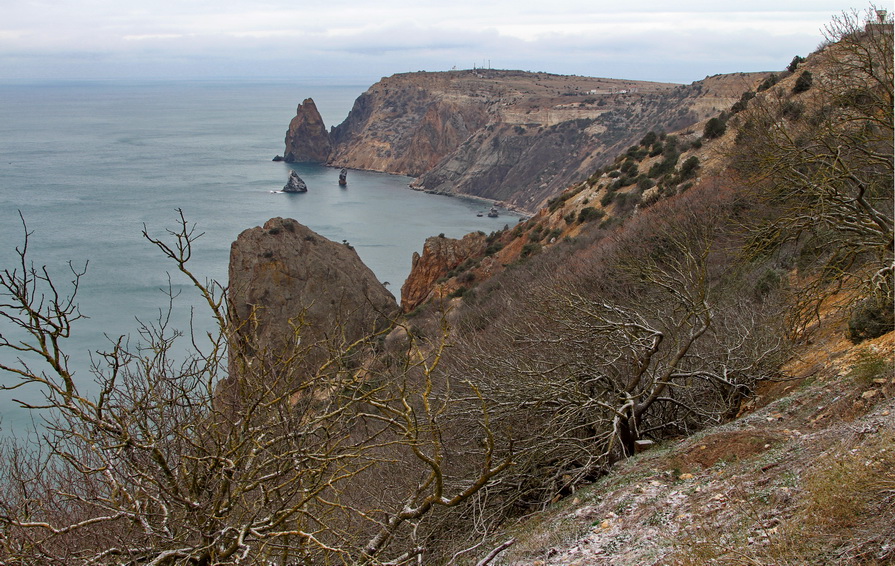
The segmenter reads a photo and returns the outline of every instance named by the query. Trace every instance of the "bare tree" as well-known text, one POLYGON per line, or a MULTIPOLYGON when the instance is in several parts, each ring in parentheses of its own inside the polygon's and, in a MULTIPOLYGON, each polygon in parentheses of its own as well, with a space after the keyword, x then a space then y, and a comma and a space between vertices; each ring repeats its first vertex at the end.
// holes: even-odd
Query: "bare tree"
POLYGON ((783 307, 782 296, 757 296, 751 289, 750 266, 740 265, 735 245, 734 200, 711 204, 714 187, 702 186, 670 202, 665 200, 631 221, 626 231, 566 261, 570 269, 553 278, 546 276, 518 295, 531 298, 509 318, 464 342, 463 372, 477 383, 491 403, 494 420, 517 434, 517 466, 487 491, 506 505, 538 505, 586 480, 593 480, 615 461, 634 454, 638 440, 686 434, 732 417, 758 380, 772 376, 786 350, 779 322, 783 307))
POLYGON ((270 351, 240 334, 240 340, 231 340, 242 324, 226 312, 226 290, 215 282, 202 282, 187 269, 197 232, 182 218, 170 244, 146 235, 192 282, 209 308, 218 330, 203 336, 182 335, 169 327, 167 314, 142 327, 135 345, 121 337, 94 358, 94 394, 83 393, 61 344, 79 317, 76 300, 81 271, 73 270, 73 284, 63 291, 46 270, 29 262, 27 228, 16 266, 0 272, 0 316, 9 324, 0 341, 0 352, 17 354, 16 362, 0 361, 0 369, 19 377, 3 390, 38 385, 44 401, 24 406, 38 411, 43 423, 30 444, 6 439, 0 463, 0 562, 7 564, 291 564, 316 562, 354 564, 398 563, 421 554, 423 549, 391 544, 408 524, 420 522, 435 509, 460 505, 510 465, 509 458, 496 458, 496 440, 483 403, 472 394, 463 405, 479 413, 478 432, 485 437, 463 467, 454 466, 444 445, 439 419, 461 402, 433 378, 445 345, 441 338, 431 350, 410 341, 401 363, 387 370, 365 361, 382 335, 372 335, 336 349, 316 370, 295 381, 290 370, 316 344, 301 344, 302 320, 294 321, 289 347, 270 351), (367 499, 350 494, 398 461, 406 466, 399 480, 367 499), (173 359, 174 344, 181 339, 191 340, 192 351, 180 361, 173 359), (234 362, 240 373, 227 375, 228 361, 234 362))
POLYGON ((818 304, 844 287, 852 292, 853 299, 870 293, 880 295, 891 307, 893 267, 893 121, 893 27, 891 17, 872 8, 865 15, 855 12, 836 17, 826 29, 827 44, 806 62, 813 70, 813 82, 802 92, 771 89, 751 100, 749 110, 743 114, 738 158, 759 189, 758 196, 772 205, 777 213, 755 233, 751 250, 759 255, 793 240, 815 239, 823 261, 821 277, 806 282, 804 313, 813 314, 818 304))

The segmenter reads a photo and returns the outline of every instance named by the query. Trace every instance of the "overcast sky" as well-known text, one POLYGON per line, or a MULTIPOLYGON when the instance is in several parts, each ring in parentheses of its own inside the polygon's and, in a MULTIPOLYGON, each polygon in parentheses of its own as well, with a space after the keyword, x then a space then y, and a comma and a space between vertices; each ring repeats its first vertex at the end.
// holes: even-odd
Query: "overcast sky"
POLYGON ((741 0, 734 2, 699 0, 536 0, 289 0, 0 0, 0 79, 107 78, 223 78, 338 79, 364 83, 398 72, 483 66, 580 75, 689 83, 717 73, 782 69, 796 55, 807 55, 823 40, 822 29, 832 16, 853 8, 866 9, 868 4, 845 4, 850 0, 741 0))

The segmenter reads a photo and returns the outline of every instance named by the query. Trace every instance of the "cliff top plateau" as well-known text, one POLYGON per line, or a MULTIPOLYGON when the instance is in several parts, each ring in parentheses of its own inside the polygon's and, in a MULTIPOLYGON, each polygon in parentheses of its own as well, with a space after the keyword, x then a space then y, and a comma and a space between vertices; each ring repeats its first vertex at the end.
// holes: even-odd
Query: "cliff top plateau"
POLYGON ((603 165, 650 130, 671 132, 693 125, 732 106, 743 91, 755 88, 768 73, 718 75, 687 85, 499 70, 402 73, 381 79, 357 99, 348 117, 325 137, 317 110, 307 102, 301 105, 286 134, 286 160, 309 160, 334 166, 373 170, 418 177, 412 186, 425 191, 481 197, 532 212, 571 183, 589 175, 592 170, 603 165))

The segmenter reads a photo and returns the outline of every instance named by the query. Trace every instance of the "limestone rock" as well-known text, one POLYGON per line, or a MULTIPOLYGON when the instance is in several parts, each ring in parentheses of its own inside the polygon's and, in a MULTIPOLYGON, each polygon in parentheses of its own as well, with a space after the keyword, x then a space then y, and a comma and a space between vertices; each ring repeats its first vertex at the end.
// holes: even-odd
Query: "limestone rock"
POLYGON ((329 159, 332 148, 330 136, 312 98, 308 98, 298 105, 295 117, 292 119, 286 134, 284 160, 288 162, 300 162, 325 163, 329 159))
MULTIPOLYGON (((767 73, 720 75, 689 85, 554 75, 516 71, 478 69, 465 71, 405 73, 383 78, 358 97, 348 117, 324 138, 321 128, 316 135, 321 145, 299 151, 294 125, 309 112, 301 107, 287 138, 286 154, 293 152, 296 161, 302 152, 320 151, 315 160, 328 155, 327 165, 416 176, 412 186, 429 192, 478 196, 508 203, 522 210, 536 211, 546 200, 605 165, 650 130, 673 131, 693 125, 737 103, 743 91, 755 87, 767 77, 767 73)), ((302 139, 315 139, 304 133, 302 139)))
POLYGON ((262 226, 243 231, 231 247, 229 274, 230 293, 229 298, 230 312, 238 324, 242 324, 240 338, 257 340, 249 346, 254 350, 291 354, 290 348, 301 348, 301 357, 290 369, 295 372, 314 371, 329 354, 328 347, 348 344, 388 326, 399 310, 395 299, 349 245, 332 242, 291 219, 273 218, 262 226), (300 340, 293 340, 293 329, 298 329, 300 340))
POLYGON ((287 183, 283 189, 284 192, 295 193, 300 193, 307 192, 307 186, 305 182, 300 178, 294 170, 290 170, 290 174, 289 179, 287 183))
POLYGON ((411 272, 401 289, 401 305, 404 312, 409 312, 429 298, 436 286, 436 282, 462 263, 468 258, 481 256, 487 246, 485 234, 479 233, 471 233, 458 240, 440 236, 428 238, 425 242, 422 255, 414 253, 412 263, 411 272))

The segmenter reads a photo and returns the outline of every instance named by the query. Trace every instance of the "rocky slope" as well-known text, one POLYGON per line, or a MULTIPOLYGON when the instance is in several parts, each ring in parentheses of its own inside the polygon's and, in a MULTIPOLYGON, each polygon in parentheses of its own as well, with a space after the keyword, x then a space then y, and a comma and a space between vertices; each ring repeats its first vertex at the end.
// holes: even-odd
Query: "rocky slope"
MULTIPOLYGON (((791 94, 799 75, 788 72, 770 76, 753 91, 738 92, 738 84, 728 76, 717 76, 704 79, 713 93, 738 99, 731 109, 719 112, 717 103, 706 97, 698 98, 700 121, 667 133, 648 132, 627 144, 609 163, 581 175, 582 180, 573 183, 547 201, 527 220, 488 235, 480 246, 462 245, 459 240, 427 241, 421 256, 414 256, 411 272, 402 290, 401 306, 407 312, 430 300, 463 293, 529 256, 540 253, 565 240, 575 238, 595 225, 607 230, 619 227, 626 219, 662 200, 684 192, 701 183, 711 183, 719 188, 730 183, 730 156, 734 150, 742 112, 754 97, 760 100, 774 94, 773 87, 788 95, 780 95, 792 105, 801 104, 799 95, 791 94), (707 122, 720 119, 725 131, 705 136, 707 122), (452 249, 452 261, 447 261, 439 250, 452 249)), ((815 58, 801 63, 799 70, 821 71, 815 58)))
MULTIPOLYGON (((634 457, 618 462, 592 485, 558 493, 550 504, 510 521, 475 546, 465 564, 486 563, 525 566, 764 564, 895 564, 895 418, 895 332, 856 345, 848 340, 860 309, 849 312, 847 297, 831 295, 797 331, 799 339, 787 362, 762 379, 735 417, 691 435, 667 438, 634 457)), ((709 200, 713 194, 738 194, 737 204, 745 210, 760 200, 743 162, 744 148, 766 138, 746 135, 754 121, 766 117, 805 136, 825 116, 849 113, 842 94, 860 72, 843 73, 837 65, 850 64, 871 49, 850 51, 847 44, 798 62, 746 95, 729 111, 672 135, 647 134, 604 167, 551 200, 528 221, 485 237, 486 251, 454 259, 452 269, 435 253, 423 253, 413 267, 432 281, 434 268, 441 270, 427 297, 463 296, 443 304, 474 317, 465 329, 487 328, 469 343, 476 344, 489 332, 488 319, 518 308, 527 286, 512 286, 514 273, 533 275, 557 268, 548 258, 567 247, 581 252, 600 242, 622 239, 628 226, 660 223, 653 216, 669 204, 695 196, 709 200), (498 275, 486 283, 485 267, 498 275), (805 89, 805 76, 817 81, 805 89)), ((888 180, 878 198, 887 214, 891 214, 891 70, 891 23, 881 58, 869 58, 887 70, 882 81, 861 84, 864 104, 874 95, 883 100, 870 117, 883 116, 879 147, 869 135, 865 144, 886 156, 888 180)), ((815 278, 809 254, 820 254, 805 247, 795 257, 771 266, 794 295, 805 293, 815 278)), ((523 349, 540 320, 524 325, 514 346, 523 349)), ((744 279, 744 292, 759 282, 753 277, 744 279)), ((581 260, 571 252, 563 257, 566 263, 581 260)), ((891 331, 891 296, 885 304, 891 331)), ((651 247, 668 241, 643 238, 651 247)), ((500 356, 500 351, 481 346, 481 351, 500 356)), ((885 252, 891 266, 891 238, 885 252)), ((441 248, 463 249, 447 241, 441 248)), ((846 273, 836 272, 840 282, 847 282, 846 273)), ((857 31, 846 38, 871 36, 857 31)), ((865 125, 862 134, 876 129, 865 125)))
POLYGON ((294 147, 313 145, 319 152, 316 161, 335 166, 381 171, 418 177, 413 187, 432 192, 475 196, 500 201, 531 212, 573 182, 582 179, 650 131, 675 131, 692 125, 733 105, 744 91, 753 89, 767 74, 761 73, 716 76, 688 85, 569 76, 514 71, 478 70, 400 74, 384 78, 360 96, 345 121, 330 131, 332 150, 324 160, 326 141, 313 142, 313 136, 306 138, 302 107, 286 135, 286 155, 298 156, 294 147))
POLYGON ((891 564, 895 557, 895 506, 892 501, 895 485, 895 364, 895 332, 856 346, 844 339, 842 326, 829 325, 784 368, 779 382, 768 382, 737 420, 675 442, 670 442, 625 461, 599 482, 575 493, 550 508, 520 520, 492 539, 491 546, 513 542, 494 564, 519 566, 636 566, 730 564, 891 564))

